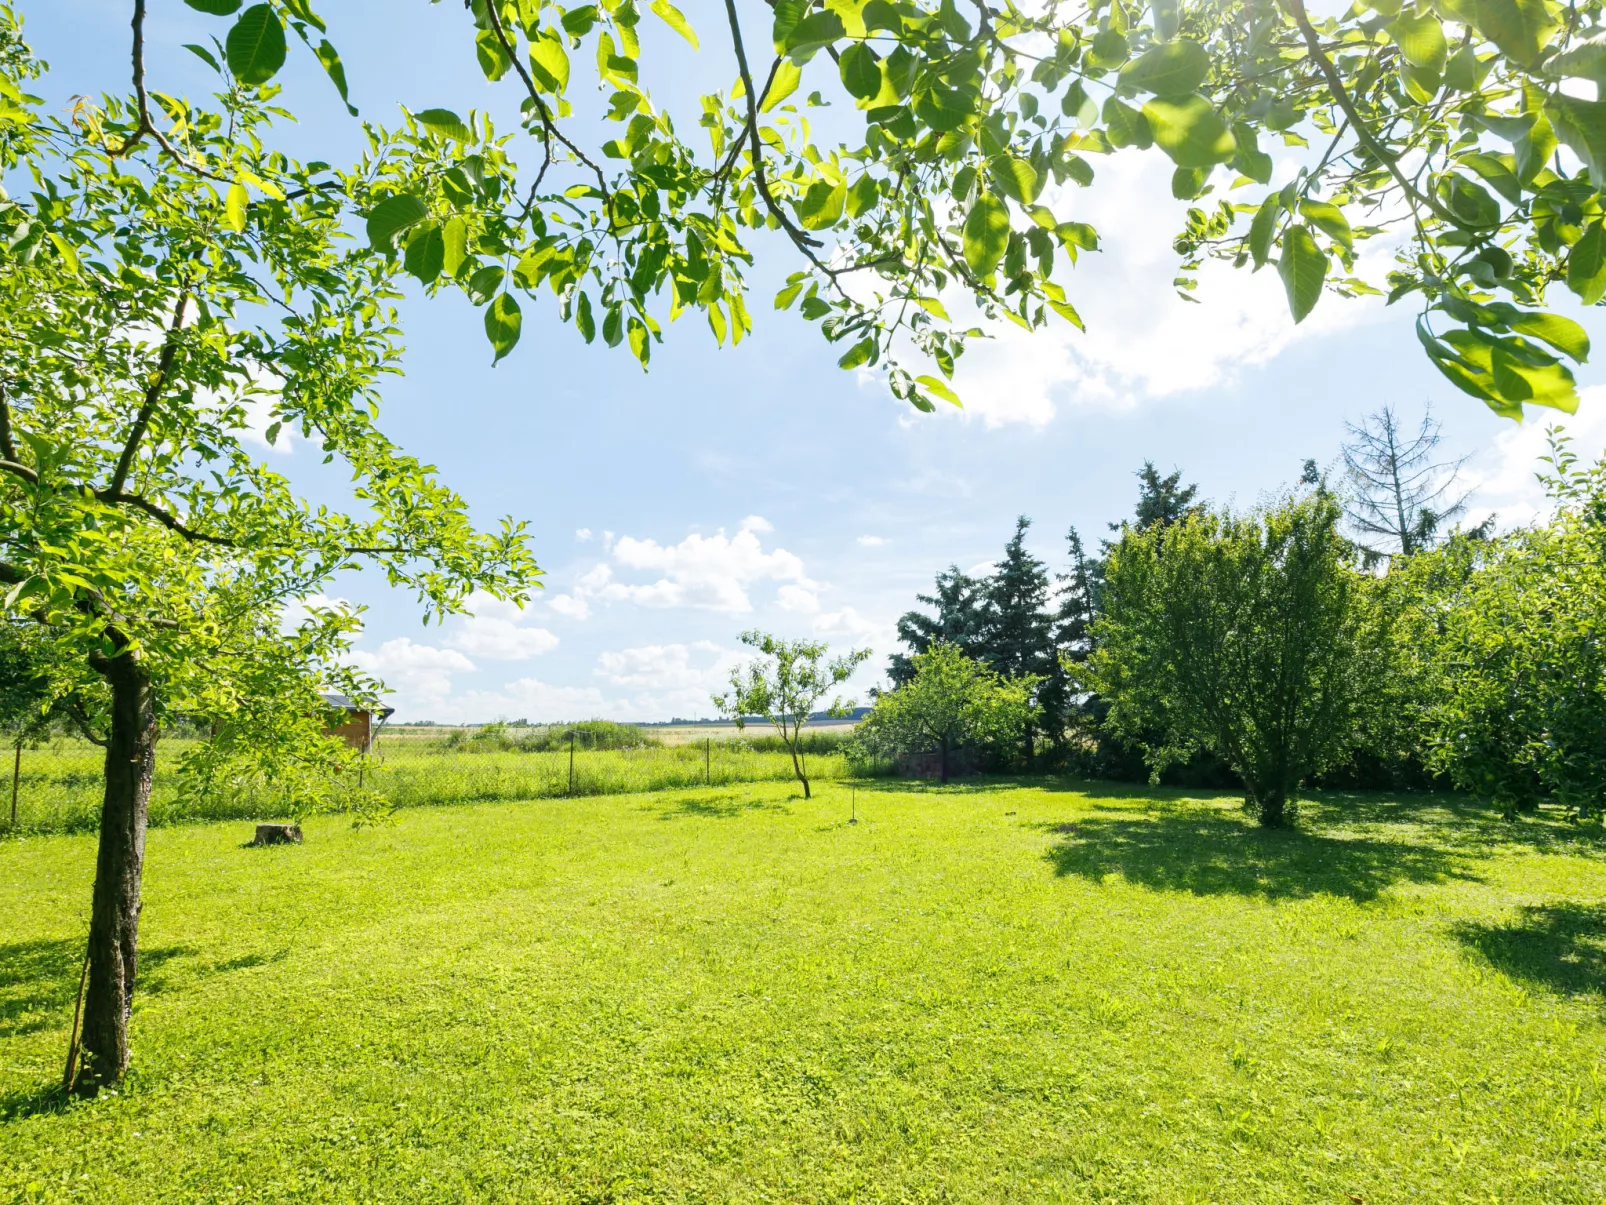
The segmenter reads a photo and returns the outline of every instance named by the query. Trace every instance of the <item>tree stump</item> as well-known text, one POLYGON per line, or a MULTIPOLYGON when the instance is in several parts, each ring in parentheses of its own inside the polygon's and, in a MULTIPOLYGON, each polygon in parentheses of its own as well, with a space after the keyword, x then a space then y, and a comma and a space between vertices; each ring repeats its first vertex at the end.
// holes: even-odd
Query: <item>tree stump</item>
POLYGON ((256 846, 263 846, 285 844, 300 844, 304 840, 298 824, 288 823, 270 823, 256 825, 256 834, 252 844, 256 846))

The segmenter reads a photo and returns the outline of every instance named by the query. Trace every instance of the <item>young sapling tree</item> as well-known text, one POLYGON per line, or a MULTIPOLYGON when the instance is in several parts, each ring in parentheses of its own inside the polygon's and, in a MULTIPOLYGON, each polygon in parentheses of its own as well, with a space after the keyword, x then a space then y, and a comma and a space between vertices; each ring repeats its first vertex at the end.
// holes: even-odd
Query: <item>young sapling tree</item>
MULTIPOLYGON (((731 672, 729 692, 713 696, 713 705, 743 730, 748 717, 762 717, 772 724, 786 745, 806 799, 812 795, 799 734, 826 696, 845 682, 871 654, 869 650, 853 650, 827 661, 829 644, 813 641, 788 641, 753 629, 740 635, 742 643, 757 650, 762 656, 731 672)), ((839 696, 824 710, 827 716, 845 718, 856 704, 839 696)))

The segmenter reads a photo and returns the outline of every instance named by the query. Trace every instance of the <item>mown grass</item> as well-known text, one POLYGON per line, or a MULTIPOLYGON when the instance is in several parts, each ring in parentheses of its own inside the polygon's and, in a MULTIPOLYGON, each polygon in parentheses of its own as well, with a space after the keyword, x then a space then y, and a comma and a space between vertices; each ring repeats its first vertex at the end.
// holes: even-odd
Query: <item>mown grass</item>
MULTIPOLYGON (((794 780, 794 767, 788 753, 740 741, 577 751, 571 761, 568 751, 513 751, 469 741, 459 747, 446 747, 441 740, 382 740, 361 768, 361 783, 376 790, 391 807, 402 808, 507 800, 635 793, 690 787, 794 780)), ((3 778, 5 797, 0 800, 0 837, 95 831, 98 826, 102 795, 103 751, 81 739, 59 738, 22 754, 16 825, 9 824, 10 773, 3 778)), ((282 797, 268 785, 203 795, 182 792, 174 769, 190 741, 164 739, 158 746, 158 768, 151 795, 149 815, 152 826, 222 820, 277 820, 286 818, 282 797)), ((841 777, 850 769, 841 753, 812 753, 806 761, 811 776, 827 782, 841 777)), ((343 810, 338 791, 333 797, 335 812, 343 810)))
POLYGON ((854 827, 847 783, 804 801, 784 784, 416 810, 377 830, 314 819, 305 847, 245 849, 241 824, 171 828, 150 835, 135 1073, 121 1095, 65 1105, 47 1087, 60 1073, 88 899, 94 844, 85 836, 20 840, 0 847, 0 1200, 512 1202, 1599 1202, 1606 1193, 1606 853, 1597 834, 1546 816, 1510 826, 1463 800, 1329 795, 1308 806, 1299 832, 1263 832, 1245 822, 1234 801, 1036 780, 927 789, 859 783, 854 827))

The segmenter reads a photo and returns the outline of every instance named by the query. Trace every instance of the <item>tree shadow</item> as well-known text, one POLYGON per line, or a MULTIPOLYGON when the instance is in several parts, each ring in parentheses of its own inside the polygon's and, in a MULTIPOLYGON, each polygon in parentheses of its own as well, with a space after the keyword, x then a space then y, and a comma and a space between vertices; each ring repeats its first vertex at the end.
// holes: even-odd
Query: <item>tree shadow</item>
MULTIPOLYGON (((82 972, 84 948, 83 939, 43 939, 0 945, 0 1039, 18 1037, 70 1023, 82 972)), ((136 990, 138 995, 157 995, 173 989, 171 974, 177 960, 196 958, 201 951, 189 946, 177 945, 140 949, 136 990)), ((183 977, 186 981, 250 968, 283 960, 289 951, 281 950, 269 954, 253 953, 205 966, 185 966, 183 977)))
POLYGON ((1564 903, 1523 907, 1514 921, 1493 924, 1457 923, 1451 932, 1465 946, 1512 979, 1568 995, 1593 995, 1606 998, 1606 905, 1564 903))
MULTIPOLYGON (((659 813, 658 818, 665 821, 688 817, 725 819, 756 811, 790 814, 790 809, 785 804, 761 800, 745 799, 738 795, 709 795, 679 797, 671 806, 659 813)), ((799 794, 792 798, 802 798, 799 794)))
POLYGON ((1140 816, 1087 816, 1065 824, 1039 826, 1062 836, 1044 855, 1059 876, 1078 876, 1098 883, 1111 874, 1151 889, 1205 895, 1235 894, 1273 900, 1306 898, 1326 894, 1362 902, 1371 901, 1396 882, 1436 882, 1451 879, 1476 880, 1463 855, 1426 845, 1389 838, 1334 836, 1295 829, 1266 830, 1239 816, 1202 808, 1166 808, 1140 816))

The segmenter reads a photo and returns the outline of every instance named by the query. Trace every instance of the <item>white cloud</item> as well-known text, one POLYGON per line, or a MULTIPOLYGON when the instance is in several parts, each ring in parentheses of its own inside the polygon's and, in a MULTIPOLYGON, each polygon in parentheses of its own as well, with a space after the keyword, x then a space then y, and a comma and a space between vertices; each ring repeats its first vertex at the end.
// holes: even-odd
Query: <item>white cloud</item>
POLYGON ((400 637, 385 642, 376 650, 353 650, 352 659, 357 667, 383 681, 387 689, 409 713, 417 713, 443 705, 451 694, 453 675, 475 671, 475 665, 459 651, 416 644, 408 637, 400 637))
POLYGON ((572 591, 573 602, 565 605, 573 614, 590 599, 631 603, 650 608, 695 608, 738 614, 754 610, 748 587, 765 580, 789 584, 796 589, 786 597, 793 608, 808 607, 803 595, 819 587, 807 577, 802 560, 784 549, 765 550, 759 536, 773 528, 759 516, 745 518, 734 537, 720 529, 710 536, 693 533, 677 544, 663 545, 654 540, 625 536, 609 540, 613 563, 599 562, 581 576, 572 591), (621 581, 614 568, 660 574, 656 580, 640 582, 621 581))
POLYGON ((497 599, 478 591, 468 601, 470 614, 453 621, 454 627, 444 641, 449 647, 483 659, 513 661, 525 660, 549 652, 559 644, 558 637, 545 628, 522 626, 527 613, 516 604, 497 599))
POLYGON ((553 595, 547 600, 549 608, 556 613, 571 619, 582 620, 588 618, 590 611, 589 605, 585 598, 570 594, 553 595))
MULTIPOLYGON (((1047 425, 1063 404, 1128 407, 1145 398, 1167 396, 1230 383, 1241 369, 1269 361, 1295 342, 1382 318, 1381 304, 1327 296, 1298 328, 1289 314, 1282 286, 1273 268, 1254 273, 1212 260, 1199 272, 1198 305, 1182 300, 1172 285, 1179 261, 1166 236, 1179 229, 1188 204, 1169 197, 1170 161, 1153 153, 1124 152, 1102 160, 1092 189, 1052 188, 1044 200, 1057 213, 1092 223, 1101 232, 1102 251, 1083 254, 1077 266, 1057 274, 1089 326, 1086 335, 1054 318, 1046 330, 1029 332, 993 323, 994 339, 974 341, 959 366, 955 384, 965 401, 965 415, 995 426, 1011 423, 1047 425)), ((1380 238, 1364 248, 1356 276, 1380 277, 1393 252, 1380 238)), ((1231 175, 1223 170, 1216 178, 1219 197, 1231 175)), ((1279 165, 1280 176, 1294 169, 1291 161, 1279 165)))
POLYGON ((1571 450, 1585 463, 1597 461, 1606 450, 1606 385, 1581 389, 1579 410, 1574 416, 1530 407, 1523 423, 1507 425, 1468 467, 1476 486, 1469 502, 1468 519, 1474 523, 1494 512, 1501 528, 1520 526, 1549 513, 1551 506, 1535 474, 1542 468, 1540 457, 1548 452, 1547 431, 1555 425, 1571 437, 1571 450))
POLYGON ((781 586, 777 593, 777 604, 783 611, 802 613, 814 613, 819 611, 821 606, 818 595, 814 591, 795 585, 788 585, 781 586))
POLYGON ((575 540, 583 542, 591 540, 593 536, 591 529, 583 527, 576 530, 575 535, 575 540))
POLYGON ((884 537, 873 535, 862 535, 857 538, 856 542, 859 546, 869 548, 881 547, 887 545, 890 541, 884 537))

